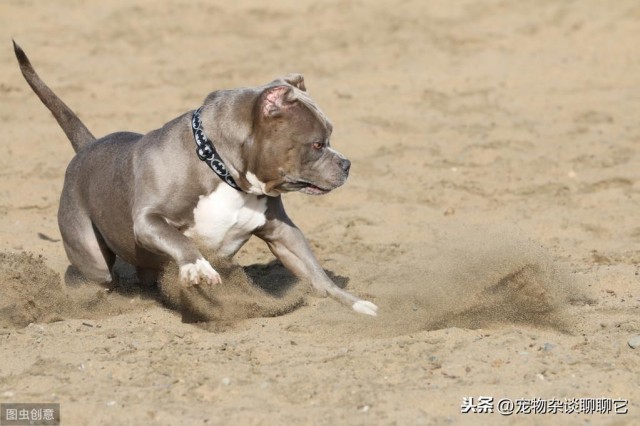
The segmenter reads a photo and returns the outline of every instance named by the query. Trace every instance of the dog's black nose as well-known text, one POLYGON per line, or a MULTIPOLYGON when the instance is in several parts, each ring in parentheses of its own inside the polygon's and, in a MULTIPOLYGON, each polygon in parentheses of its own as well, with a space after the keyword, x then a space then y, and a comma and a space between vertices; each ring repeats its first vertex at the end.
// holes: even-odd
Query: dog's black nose
POLYGON ((351 162, 347 159, 341 159, 340 162, 340 166, 345 173, 348 172, 349 172, 351 166, 351 162))

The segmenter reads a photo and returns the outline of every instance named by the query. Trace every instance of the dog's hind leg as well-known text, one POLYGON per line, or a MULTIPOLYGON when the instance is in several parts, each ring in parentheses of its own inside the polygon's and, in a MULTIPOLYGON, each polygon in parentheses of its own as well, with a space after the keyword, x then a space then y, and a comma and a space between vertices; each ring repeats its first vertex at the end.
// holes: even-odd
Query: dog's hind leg
POLYGON ((64 200, 65 196, 63 194, 58 215, 58 220, 65 250, 71 265, 86 279, 100 283, 108 283, 112 281, 112 269, 116 259, 115 255, 107 246, 103 238, 83 209, 75 203, 64 200))

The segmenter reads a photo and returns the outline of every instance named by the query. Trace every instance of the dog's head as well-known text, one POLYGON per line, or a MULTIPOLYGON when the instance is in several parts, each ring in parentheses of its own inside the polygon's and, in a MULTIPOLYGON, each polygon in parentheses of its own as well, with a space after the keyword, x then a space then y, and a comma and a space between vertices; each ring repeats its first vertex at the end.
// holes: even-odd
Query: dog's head
POLYGON ((351 163, 343 155, 331 148, 330 139, 333 128, 329 120, 307 93, 302 75, 298 74, 291 74, 267 84, 256 99, 253 112, 254 124, 252 159, 248 164, 247 177, 249 181, 256 179, 262 184, 265 193, 274 195, 285 192, 296 191, 314 195, 324 194, 342 185, 347 179, 351 163))

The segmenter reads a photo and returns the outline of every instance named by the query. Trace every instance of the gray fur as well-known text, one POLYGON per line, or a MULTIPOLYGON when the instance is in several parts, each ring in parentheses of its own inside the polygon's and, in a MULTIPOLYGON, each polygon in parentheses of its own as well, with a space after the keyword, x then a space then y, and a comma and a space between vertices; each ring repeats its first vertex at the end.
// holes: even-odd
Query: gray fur
MULTIPOLYGON (((137 268, 139 277, 153 280, 170 258, 192 275, 185 275, 185 285, 217 282, 212 267, 203 268, 204 258, 193 241, 184 233, 195 226, 194 211, 200 200, 215 193, 219 185, 226 185, 197 157, 191 127, 192 110, 144 135, 127 132, 117 132, 96 140, 72 111, 40 80, 23 51, 14 43, 16 55, 25 79, 54 116, 72 143, 77 153, 68 166, 60 202, 58 221, 66 252, 71 263, 87 278, 100 281, 111 280, 116 255, 137 268)), ((253 234, 264 240, 275 255, 298 277, 309 280, 319 294, 328 294, 359 312, 375 315, 376 305, 361 300, 336 286, 322 269, 301 232, 286 215, 280 195, 291 190, 316 194, 325 193, 343 184, 348 176, 350 162, 328 146, 333 126, 308 95, 301 74, 290 74, 263 86, 216 91, 206 97, 202 110, 203 127, 238 184, 254 201, 252 205, 266 205, 263 219, 255 229, 234 228, 236 232, 245 232, 234 239, 243 243, 253 234)), ((220 247, 221 252, 234 254, 237 248, 230 251, 220 247)))
POLYGON ((79 119, 72 110, 53 93, 39 77, 33 68, 29 60, 24 52, 17 43, 13 40, 14 50, 19 63, 21 71, 27 82, 45 105, 50 110, 72 144, 73 148, 77 152, 90 142, 95 141, 95 138, 79 119))

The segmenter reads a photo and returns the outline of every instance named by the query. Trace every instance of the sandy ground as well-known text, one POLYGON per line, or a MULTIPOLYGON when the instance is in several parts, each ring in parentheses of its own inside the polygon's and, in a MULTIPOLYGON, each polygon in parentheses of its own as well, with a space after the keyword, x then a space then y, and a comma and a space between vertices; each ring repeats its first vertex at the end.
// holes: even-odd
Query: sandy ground
MULTIPOLYGON (((0 4, 0 360, 0 402, 60 402, 64 425, 113 424, 640 424, 640 352, 626 343, 640 332, 639 288, 640 126, 640 5, 636 0, 524 1, 294 1, 248 2, 3 0, 0 4), (98 136, 120 129, 146 132, 195 107, 214 89, 262 84, 290 71, 302 72, 312 95, 335 124, 333 144, 354 162, 348 184, 323 198, 291 194, 284 199, 290 214, 307 235, 325 268, 350 290, 381 305, 379 318, 363 318, 330 300, 307 296, 274 317, 241 318, 265 311, 245 309, 244 314, 208 325, 188 324, 160 302, 157 293, 130 288, 108 293, 94 286, 66 290, 60 278, 68 265, 55 219, 65 168, 73 154, 69 142, 20 76, 11 47, 12 36, 19 41, 42 76, 98 136), (628 400, 628 414, 461 414, 464 396, 520 399, 610 398, 628 400)), ((251 240, 235 258, 253 279, 271 287, 292 282, 261 242, 251 240)))

